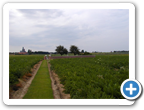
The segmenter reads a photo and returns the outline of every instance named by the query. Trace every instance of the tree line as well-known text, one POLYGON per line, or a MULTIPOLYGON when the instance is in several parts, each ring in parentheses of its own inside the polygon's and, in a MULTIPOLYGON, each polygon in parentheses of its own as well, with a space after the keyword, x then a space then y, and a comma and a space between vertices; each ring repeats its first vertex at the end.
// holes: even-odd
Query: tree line
POLYGON ((28 51, 29 55, 34 54, 51 54, 49 52, 39 51, 32 52, 32 50, 28 49, 28 51))
POLYGON ((64 47, 65 46, 60 45, 58 46, 57 46, 55 50, 56 52, 51 53, 53 52, 48 52, 38 51, 32 52, 32 50, 28 49, 28 53, 29 55, 34 54, 52 54, 50 53, 54 54, 58 54, 57 53, 61 55, 61 56, 65 54, 72 53, 75 55, 92 55, 90 53, 83 50, 82 49, 80 53, 80 50, 77 46, 73 45, 71 45, 69 51, 64 47))
MULTIPOLYGON (((83 49, 80 53, 80 50, 77 46, 73 45, 71 45, 69 50, 71 54, 72 53, 75 55, 92 55, 88 52, 84 52, 84 51, 83 49)), ((60 54, 61 54, 61 56, 65 54, 68 54, 68 50, 65 48, 63 48, 65 47, 60 45, 56 47, 55 51, 60 54)))

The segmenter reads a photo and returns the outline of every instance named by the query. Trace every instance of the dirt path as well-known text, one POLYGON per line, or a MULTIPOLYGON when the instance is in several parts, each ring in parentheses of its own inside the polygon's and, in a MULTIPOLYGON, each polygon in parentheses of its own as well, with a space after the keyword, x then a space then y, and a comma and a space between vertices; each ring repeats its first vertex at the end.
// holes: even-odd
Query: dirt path
POLYGON ((64 90, 63 86, 64 87, 61 83, 60 85, 60 81, 58 76, 55 72, 50 70, 50 66, 51 66, 48 62, 48 67, 50 75, 52 88, 53 91, 53 95, 55 99, 70 99, 70 94, 66 94, 63 92, 64 90))
POLYGON ((22 87, 20 88, 16 91, 12 90, 14 91, 11 91, 10 95, 10 99, 22 99, 27 92, 28 89, 31 84, 31 83, 35 76, 42 62, 41 60, 38 64, 34 65, 34 68, 32 68, 32 77, 31 77, 26 80, 19 79, 19 81, 22 87))
MULTIPOLYGON (((21 88, 20 88, 16 91, 12 90, 14 91, 11 91, 10 95, 10 99, 22 99, 25 95, 27 93, 28 89, 32 82, 32 81, 34 78, 42 62, 41 60, 38 64, 36 64, 32 70, 33 71, 32 73, 32 77, 29 78, 25 80, 19 79, 19 81, 22 86, 21 88)), ((64 89, 63 87, 64 87, 61 83, 60 85, 60 81, 59 78, 57 74, 50 70, 50 66, 51 66, 47 61, 48 65, 48 68, 51 80, 52 89, 53 91, 53 95, 55 99, 70 99, 70 94, 67 94, 63 93, 64 89)))

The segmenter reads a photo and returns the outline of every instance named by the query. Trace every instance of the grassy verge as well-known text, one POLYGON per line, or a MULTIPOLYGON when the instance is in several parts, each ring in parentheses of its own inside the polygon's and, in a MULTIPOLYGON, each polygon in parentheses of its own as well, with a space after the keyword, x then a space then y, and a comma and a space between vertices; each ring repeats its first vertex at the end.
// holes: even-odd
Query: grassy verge
POLYGON ((35 77, 32 82, 32 83, 29 88, 26 94, 23 98, 26 99, 53 99, 53 94, 51 86, 51 82, 48 69, 47 61, 45 60, 44 59, 35 77))

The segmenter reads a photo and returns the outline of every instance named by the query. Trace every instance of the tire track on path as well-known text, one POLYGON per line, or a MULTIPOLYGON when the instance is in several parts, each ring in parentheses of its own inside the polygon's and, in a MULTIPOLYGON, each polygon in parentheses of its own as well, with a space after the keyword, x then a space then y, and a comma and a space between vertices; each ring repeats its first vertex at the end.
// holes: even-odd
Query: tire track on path
POLYGON ((57 99, 70 99, 70 94, 65 94, 63 91, 65 90, 64 87, 60 82, 60 80, 58 76, 55 72, 50 70, 50 66, 51 66, 47 60, 48 66, 48 68, 50 76, 51 82, 53 93, 54 98, 57 99))

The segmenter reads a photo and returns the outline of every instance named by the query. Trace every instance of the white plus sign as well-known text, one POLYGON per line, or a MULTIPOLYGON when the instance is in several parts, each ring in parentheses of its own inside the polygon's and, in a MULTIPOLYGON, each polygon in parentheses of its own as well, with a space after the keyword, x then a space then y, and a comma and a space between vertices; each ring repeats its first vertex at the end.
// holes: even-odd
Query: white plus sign
POLYGON ((129 90, 130 91, 130 95, 131 95, 134 93, 132 92, 137 90, 137 88, 135 88, 131 87, 134 85, 130 84, 130 88, 126 88, 127 92, 129 90))

